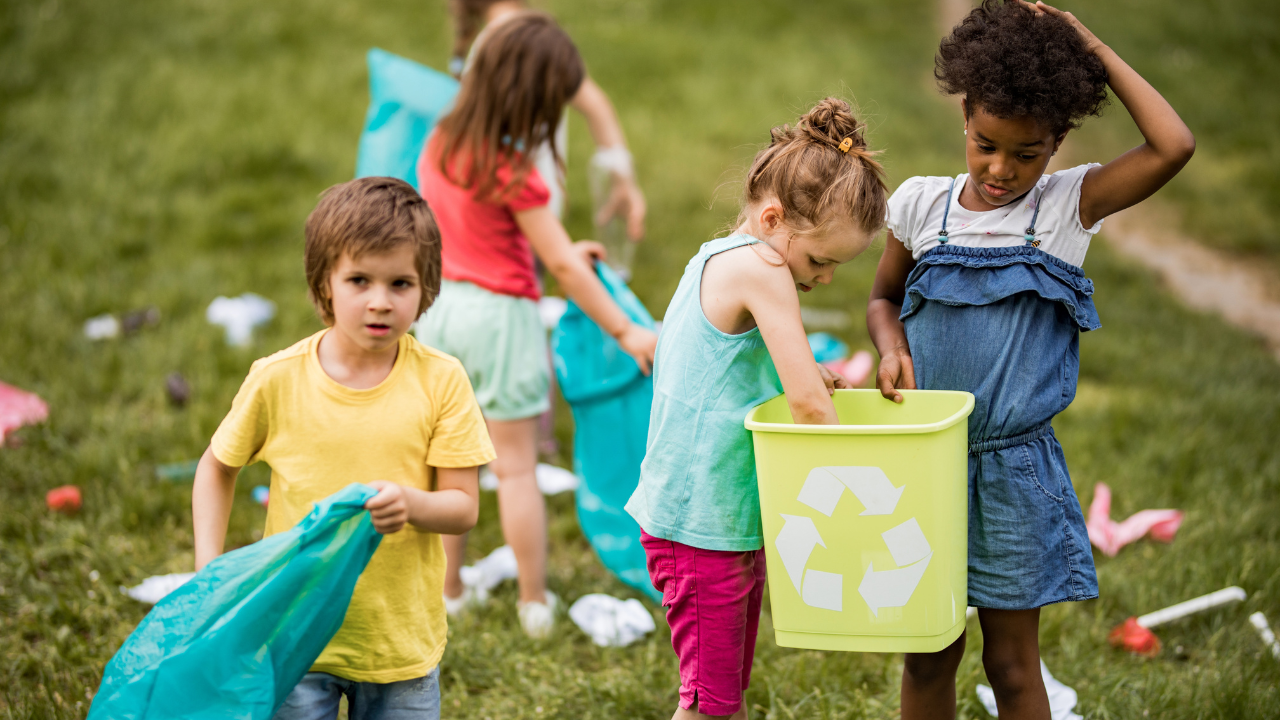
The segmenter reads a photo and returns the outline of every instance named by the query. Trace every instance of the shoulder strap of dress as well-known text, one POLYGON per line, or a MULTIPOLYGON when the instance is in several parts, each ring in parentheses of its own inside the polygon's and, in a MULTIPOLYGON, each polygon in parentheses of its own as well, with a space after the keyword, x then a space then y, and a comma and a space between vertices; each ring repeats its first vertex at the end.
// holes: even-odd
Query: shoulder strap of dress
POLYGON ((944 214, 942 220, 942 226, 939 235, 939 240, 940 244, 946 244, 948 240, 947 220, 948 220, 951 198, 954 190, 955 178, 953 177, 950 182, 946 196, 946 201, 944 207, 944 214))
POLYGON ((1043 203, 1044 194, 1047 190, 1047 183, 1045 190, 1042 190, 1040 196, 1037 200, 1031 221, 1025 232, 1024 239, 1027 245, 1033 247, 1039 247, 1040 241, 1035 238, 1035 228, 1039 211, 1043 203))

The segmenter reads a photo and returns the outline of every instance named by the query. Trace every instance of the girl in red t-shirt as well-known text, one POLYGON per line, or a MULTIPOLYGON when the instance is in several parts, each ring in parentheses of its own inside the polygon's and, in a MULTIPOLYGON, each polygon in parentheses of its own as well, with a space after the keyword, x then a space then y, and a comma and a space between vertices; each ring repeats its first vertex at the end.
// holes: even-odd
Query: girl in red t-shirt
MULTIPOLYGON (((570 298, 648 372, 656 349, 656 334, 631 322, 597 278, 591 264, 604 255, 599 243, 573 242, 548 205, 549 193, 530 152, 554 137, 566 104, 579 89, 587 73, 574 44, 547 14, 522 11, 491 29, 464 76, 455 107, 431 135, 418 162, 419 190, 435 214, 442 236, 442 288, 438 299, 419 325, 418 339, 459 358, 469 374, 498 455, 491 467, 499 479, 499 508, 504 536, 516 554, 520 590, 519 617, 527 634, 544 638, 552 629, 556 599, 545 589, 546 506, 535 480, 537 417, 548 408, 549 372, 545 335, 535 303, 540 296, 534 263, 535 253, 570 298)), ((480 598, 459 577, 466 537, 445 536, 448 569, 444 589, 447 608, 454 613, 480 598)))

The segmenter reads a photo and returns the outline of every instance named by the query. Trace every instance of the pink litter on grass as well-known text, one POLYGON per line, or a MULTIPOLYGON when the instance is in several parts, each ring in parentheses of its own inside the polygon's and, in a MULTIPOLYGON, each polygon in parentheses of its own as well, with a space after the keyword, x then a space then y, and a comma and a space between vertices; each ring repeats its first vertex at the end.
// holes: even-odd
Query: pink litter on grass
POLYGON ((5 436, 19 427, 44 421, 48 416, 48 406, 39 396, 0 382, 0 445, 4 444, 5 436))
POLYGON ((1155 540, 1166 543, 1172 542, 1184 517, 1183 511, 1168 509, 1141 510, 1118 524, 1110 518, 1111 498, 1110 488, 1104 483, 1095 484, 1095 493, 1089 509, 1087 528, 1091 543, 1109 557, 1114 557, 1122 547, 1148 535, 1155 540))
POLYGON ((823 363, 827 368, 843 376, 855 387, 862 387, 865 382, 870 375, 874 364, 871 354, 866 351, 858 351, 850 358, 846 360, 823 363))

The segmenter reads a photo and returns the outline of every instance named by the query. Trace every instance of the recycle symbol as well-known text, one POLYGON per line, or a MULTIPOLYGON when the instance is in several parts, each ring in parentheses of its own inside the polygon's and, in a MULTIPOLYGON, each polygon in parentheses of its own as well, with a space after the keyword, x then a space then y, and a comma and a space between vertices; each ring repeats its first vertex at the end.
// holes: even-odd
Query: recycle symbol
MULTIPOLYGON (((880 534, 898 568, 877 570, 869 563, 858 590, 876 617, 880 608, 904 606, 910 599, 928 566, 933 551, 914 517, 880 534)), ((828 466, 812 468, 797 497, 799 502, 830 517, 847 488, 865 508, 861 516, 892 515, 906 486, 895 488, 881 468, 857 466, 828 466)), ((802 601, 809 606, 838 612, 843 610, 843 575, 805 568, 815 545, 826 547, 813 520, 809 517, 781 514, 785 524, 774 542, 786 570, 802 601)))

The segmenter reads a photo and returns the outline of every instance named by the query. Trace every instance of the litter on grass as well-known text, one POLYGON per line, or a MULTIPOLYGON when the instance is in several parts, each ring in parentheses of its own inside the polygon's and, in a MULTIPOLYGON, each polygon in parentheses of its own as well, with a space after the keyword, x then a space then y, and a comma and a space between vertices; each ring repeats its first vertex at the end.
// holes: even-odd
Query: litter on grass
POLYGON ((131 335, 146 327, 158 325, 160 318, 160 310, 154 306, 150 306, 125 313, 120 319, 111 314, 97 316, 86 321, 83 330, 85 336, 90 340, 96 341, 110 339, 117 337, 122 333, 126 335, 131 335))
POLYGON ((1110 632, 1108 638, 1110 644, 1136 654, 1153 657, 1160 652, 1161 646, 1159 639, 1151 630, 1151 628, 1194 614, 1246 599, 1247 594, 1241 587, 1232 586, 1227 588, 1155 611, 1139 617, 1130 617, 1110 632))
MULTIPOLYGON (((560 467, 544 463, 537 463, 535 470, 536 481, 540 491, 545 495, 554 495, 564 492, 576 490, 579 484, 579 479, 575 474, 560 467)), ((487 491, 497 491, 500 480, 487 466, 480 471, 479 482, 481 489, 487 491)))
POLYGON ((849 347, 845 342, 826 332, 809 333, 807 337, 811 349, 817 362, 824 364, 842 361, 848 357, 849 347))
POLYGON ((1110 519, 1111 495, 1110 487, 1100 482, 1095 485, 1095 493, 1089 509, 1087 528, 1091 543, 1109 557, 1114 557, 1122 547, 1148 535, 1153 539, 1165 543, 1171 543, 1184 518, 1184 513, 1178 510, 1167 509, 1139 511, 1119 524, 1110 519))
POLYGON ((39 396, 0 382, 0 447, 4 444, 5 438, 10 432, 25 425, 42 422, 48 418, 48 406, 39 396))
POLYGON ((545 328, 549 330, 554 329, 558 324, 561 318, 566 312, 568 307, 566 299, 556 296, 544 296, 539 299, 537 307, 542 322, 545 328))
POLYGON ((825 363, 828 368, 844 377, 853 387, 862 387, 870 375, 874 365, 873 359, 870 353, 866 351, 857 351, 852 357, 847 360, 825 363))
POLYGON ((231 298, 219 296, 209 306, 206 313, 207 322, 224 327, 226 332, 226 342, 230 345, 240 347, 248 345, 251 341, 254 329, 275 317, 276 307, 274 302, 253 293, 245 293, 237 297, 231 298))
MULTIPOLYGON (((1078 696, 1075 690, 1054 678, 1041 659, 1040 666, 1043 680, 1048 696, 1052 720, 1083 720, 1082 716, 1073 712, 1078 700, 1078 696)), ((976 688, 977 697, 991 717, 999 717, 993 688, 980 684, 976 688)))
POLYGON ((153 605, 183 585, 194 577, 196 573, 175 573, 148 577, 139 585, 129 588, 121 588, 122 592, 137 601, 153 605))
POLYGON ((1262 612, 1255 612, 1248 617, 1251 624, 1258 632, 1261 639, 1264 644, 1270 651, 1274 658, 1280 661, 1280 642, 1278 642, 1265 616, 1262 612))
POLYGON ((460 577, 465 586, 476 588, 486 594, 505 580, 516 579, 518 572, 517 564, 513 549, 509 546, 503 545, 473 565, 465 566, 460 569, 460 577))
POLYGON ((166 378, 166 389, 170 402, 174 405, 180 407, 185 406, 191 395, 191 390, 189 385, 185 378, 179 372, 172 372, 166 378))
POLYGON ((80 489, 74 485, 64 485, 46 492, 46 504, 50 510, 69 515, 75 515, 82 507, 82 495, 80 489))
POLYGON ((83 332, 86 338, 93 341, 115 338, 120 334, 120 323, 114 315, 105 314, 88 319, 84 325, 83 332))
POLYGON ((568 614, 577 626, 592 639, 595 644, 604 647, 624 647, 634 642, 655 629, 656 625, 651 615, 639 600, 632 598, 625 601, 605 594, 596 593, 583 596, 570 607, 568 614))
POLYGON ((252 495, 254 501, 265 507, 267 507, 269 503, 269 486, 259 485, 253 488, 252 495))

